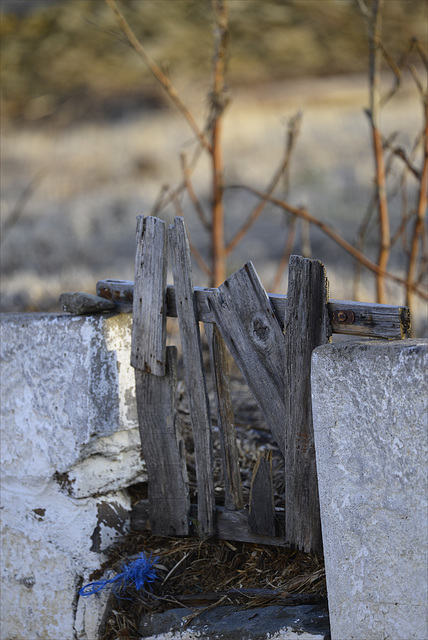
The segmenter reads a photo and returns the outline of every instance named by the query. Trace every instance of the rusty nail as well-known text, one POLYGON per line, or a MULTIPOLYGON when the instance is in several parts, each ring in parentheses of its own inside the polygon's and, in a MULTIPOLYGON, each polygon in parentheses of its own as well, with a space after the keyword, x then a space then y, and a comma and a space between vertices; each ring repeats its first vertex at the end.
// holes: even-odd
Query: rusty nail
POLYGON ((339 310, 333 312, 333 322, 336 324, 353 324, 355 319, 354 313, 350 310, 344 311, 346 310, 339 310))

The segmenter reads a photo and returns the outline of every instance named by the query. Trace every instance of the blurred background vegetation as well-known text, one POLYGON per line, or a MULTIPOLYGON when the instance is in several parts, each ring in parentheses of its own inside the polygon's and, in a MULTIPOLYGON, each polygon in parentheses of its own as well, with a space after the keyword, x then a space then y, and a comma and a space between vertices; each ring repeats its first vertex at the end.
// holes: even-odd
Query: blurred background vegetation
MULTIPOLYGON (((1 97, 3 121, 19 123, 52 120, 64 125, 80 117, 116 116, 126 109, 163 107, 166 99, 134 51, 128 46, 118 28, 112 13, 103 0, 1 0, 1 97)), ((229 80, 232 86, 268 82, 278 79, 367 72, 368 52, 365 23, 356 0, 231 0, 229 80)), ((129 22, 151 55, 173 79, 190 76, 194 83, 208 84, 211 65, 212 43, 206 41, 212 27, 210 0, 126 0, 121 5, 129 22)), ((411 37, 417 37, 426 50, 427 40, 427 6, 425 0, 387 0, 384 12, 384 44, 390 52, 404 51, 411 37)))

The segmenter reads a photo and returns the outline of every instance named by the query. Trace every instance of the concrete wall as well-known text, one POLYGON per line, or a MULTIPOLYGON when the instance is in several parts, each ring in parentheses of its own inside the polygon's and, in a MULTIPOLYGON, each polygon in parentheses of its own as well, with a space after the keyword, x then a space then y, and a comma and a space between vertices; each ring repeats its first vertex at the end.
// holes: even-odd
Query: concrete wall
POLYGON ((2 553, 1 640, 58 640, 95 638, 100 612, 100 598, 78 599, 78 589, 101 564, 105 557, 104 550, 129 528, 130 499, 125 488, 147 478, 141 457, 134 389, 134 374, 129 362, 131 316, 127 315, 103 316, 80 316, 36 314, 3 314, 1 318, 1 378, 2 553))
POLYGON ((312 355, 312 394, 319 489, 332 640, 424 640, 428 637, 427 622, 428 600, 427 583, 428 561, 427 481, 428 359, 427 341, 406 340, 402 341, 353 341, 318 347, 312 355))

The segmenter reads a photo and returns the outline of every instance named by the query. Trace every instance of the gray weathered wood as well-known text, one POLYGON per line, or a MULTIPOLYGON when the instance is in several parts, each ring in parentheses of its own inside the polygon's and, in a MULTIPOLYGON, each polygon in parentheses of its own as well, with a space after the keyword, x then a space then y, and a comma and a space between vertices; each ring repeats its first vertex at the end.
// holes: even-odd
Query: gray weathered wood
POLYGON ((190 506, 184 444, 179 430, 175 407, 177 379, 176 371, 177 353, 176 347, 166 347, 166 372, 164 377, 155 376, 135 368, 137 408, 142 449, 148 473, 149 513, 152 533, 160 535, 185 536, 189 532, 189 512, 190 506))
POLYGON ((207 323, 204 326, 209 346, 211 368, 213 381, 214 392, 217 408, 217 421, 220 437, 220 445, 223 466, 225 487, 225 507, 229 509, 242 509, 244 505, 235 429, 233 408, 229 385, 229 370, 225 343, 216 325, 207 323))
POLYGON ((283 334, 267 295, 251 262, 236 272, 219 287, 217 292, 209 292, 208 301, 214 318, 231 354, 235 360, 266 419, 280 450, 284 452, 284 382, 283 378, 284 364, 283 334))
MULTIPOLYGON (((333 333, 388 339, 402 339, 410 332, 410 312, 408 307, 351 301, 346 301, 331 299, 328 304, 329 314, 332 324, 333 333), (334 313, 351 310, 355 316, 352 324, 334 322, 334 313)), ((135 284, 131 281, 104 280, 97 282, 97 295, 116 302, 118 310, 125 311, 132 311, 133 289, 135 284)), ((195 287, 194 291, 196 296, 199 320, 205 323, 211 323, 215 321, 207 304, 207 299, 214 289, 195 287)), ((267 293, 279 323, 283 326, 287 295, 267 293)), ((174 285, 167 285, 167 315, 171 317, 177 317, 174 285)))
MULTIPOLYGON (((289 546, 284 534, 274 537, 259 535, 251 532, 248 527, 248 512, 246 509, 240 510, 229 510, 224 507, 215 506, 215 527, 213 537, 219 539, 265 544, 285 547, 289 546)), ((149 508, 148 500, 141 500, 132 507, 131 514, 131 526, 133 530, 140 531, 150 531, 149 508)), ((276 508, 275 512, 276 528, 279 532, 283 530, 284 510, 276 508)), ((197 519, 198 512, 197 505, 190 505, 190 516, 191 520, 197 519)), ((188 535, 198 535, 196 529, 191 528, 188 535)))
POLYGON ((161 220, 154 217, 137 216, 137 244, 135 262, 135 278, 133 302, 133 313, 131 359, 131 364, 134 368, 159 376, 165 376, 166 322, 166 308, 165 304, 167 263, 166 242, 166 224, 161 220))
POLYGON ((261 451, 258 459, 254 468, 251 486, 250 501, 250 507, 248 519, 248 525, 251 532, 266 536, 275 537, 275 514, 274 493, 272 477, 272 452, 261 451))
POLYGON ((174 225, 169 226, 169 234, 173 272, 176 294, 177 311, 183 355, 183 362, 184 374, 194 440, 196 464, 198 503, 198 513, 199 529, 201 536, 211 536, 214 531, 214 510, 215 509, 213 471, 211 421, 202 355, 202 351, 195 296, 193 287, 189 245, 184 224, 184 219, 176 216, 174 225))
POLYGON ((319 261, 306 259, 299 256, 291 256, 289 263, 288 291, 285 319, 285 398, 286 414, 285 427, 286 431, 285 464, 285 534, 290 544, 305 551, 322 552, 322 545, 312 414, 311 391, 311 354, 315 347, 329 341, 330 325, 327 306, 328 298, 328 284, 324 267, 319 261))
POLYGON ((63 311, 76 315, 97 314, 114 309, 116 305, 113 301, 107 299, 82 292, 66 292, 61 294, 58 301, 63 311))

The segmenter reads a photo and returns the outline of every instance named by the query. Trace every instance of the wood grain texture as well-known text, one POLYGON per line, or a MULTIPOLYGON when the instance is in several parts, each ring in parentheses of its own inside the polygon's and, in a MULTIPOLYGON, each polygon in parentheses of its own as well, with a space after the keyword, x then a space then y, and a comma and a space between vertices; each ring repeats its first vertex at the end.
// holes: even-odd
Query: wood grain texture
POLYGON ((250 501, 250 507, 248 519, 248 525, 251 532, 266 536, 275 537, 275 514, 274 493, 272 477, 272 452, 261 451, 258 459, 254 468, 251 486, 250 501))
POLYGON ((155 376, 135 368, 137 409, 143 456, 145 460, 148 474, 149 514, 151 529, 154 534, 169 536, 183 536, 189 533, 189 512, 190 506, 184 444, 179 430, 175 407, 177 379, 176 368, 177 364, 177 347, 166 347, 166 372, 164 377, 155 376))
POLYGON ((210 413, 203 362, 197 310, 193 287, 189 245, 183 219, 176 216, 174 224, 169 227, 169 234, 174 282, 175 286, 177 311, 183 356, 183 365, 186 388, 189 403, 190 415, 194 439, 197 481, 199 530, 202 537, 211 536, 214 531, 214 492, 211 423, 210 413))
POLYGON ((244 505, 236 436, 233 408, 229 385, 229 370, 225 343, 216 325, 205 323, 204 329, 208 341, 215 399, 217 408, 217 422, 220 438, 220 446, 225 487, 225 507, 229 509, 242 509, 244 505))
POLYGON ((265 417, 280 450, 284 453, 284 422, 285 418, 283 373, 284 369, 284 337, 268 297, 251 262, 236 272, 219 287, 217 292, 212 291, 208 296, 208 301, 217 325, 227 346, 265 417))
POLYGON ((137 220, 135 270, 135 279, 133 301, 133 316, 131 350, 131 365, 135 368, 159 376, 165 376, 166 340, 166 308, 165 304, 167 263, 166 242, 166 226, 164 222, 154 217, 138 216, 137 220))
MULTIPOLYGON (((213 537, 219 539, 265 544, 285 547, 289 546, 283 532, 284 510, 276 508, 275 512, 275 519, 277 536, 273 537, 260 535, 251 532, 248 527, 248 512, 246 509, 238 510, 229 510, 224 507, 215 506, 215 525, 213 537)), ((131 514, 131 529, 138 531, 146 531, 150 530, 149 512, 149 505, 148 500, 141 500, 132 507, 131 514)), ((198 514, 197 505, 190 505, 190 516, 191 520, 196 519, 198 514)), ((196 528, 190 527, 189 536, 195 536, 199 533, 196 528)))
POLYGON ((312 413, 311 390, 311 355, 314 348, 329 341, 330 324, 327 305, 328 297, 328 284, 324 267, 319 261, 306 259, 299 256, 290 256, 287 302, 284 324, 285 328, 285 404, 286 411, 285 464, 285 535, 291 545, 307 552, 322 552, 322 543, 312 413))
MULTIPOLYGON (((351 301, 347 301, 331 299, 328 304, 329 316, 331 320, 333 333, 361 336, 384 339, 404 339, 409 332, 411 327, 409 307, 351 301), (333 313, 344 309, 352 310, 355 319, 352 325, 333 322, 333 313)), ((116 302, 117 309, 126 312, 132 309, 134 283, 132 281, 102 280, 97 283, 97 295, 116 302)), ((208 323, 216 322, 207 304, 208 297, 218 290, 194 286, 199 320, 208 323)), ((277 294, 267 293, 281 328, 283 326, 287 295, 277 294)), ((166 305, 168 317, 177 317, 174 285, 167 285, 166 305)))

